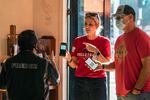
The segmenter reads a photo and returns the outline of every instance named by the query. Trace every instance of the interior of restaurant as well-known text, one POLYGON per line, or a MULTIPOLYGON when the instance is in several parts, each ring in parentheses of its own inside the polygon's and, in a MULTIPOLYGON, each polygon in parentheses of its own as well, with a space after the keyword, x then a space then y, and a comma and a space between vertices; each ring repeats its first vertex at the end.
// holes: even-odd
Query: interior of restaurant
MULTIPOLYGON (((137 16, 136 20, 136 24, 146 32, 150 35, 150 23, 149 16, 150 6, 150 0, 0 0, 0 59, 5 59, 18 53, 17 52, 14 45, 17 45, 17 37, 20 32, 25 29, 31 29, 36 32, 38 37, 41 42, 46 48, 46 52, 50 57, 53 51, 54 52, 56 63, 58 67, 60 74, 60 83, 56 86, 50 86, 50 100, 74 100, 74 96, 73 91, 74 87, 74 70, 68 67, 67 68, 67 63, 65 59, 59 55, 60 43, 63 42, 67 43, 69 52, 71 49, 71 44, 74 38, 84 34, 84 12, 96 12, 101 16, 103 28, 102 32, 100 34, 107 37, 111 40, 112 50, 116 39, 120 35, 120 31, 116 28, 114 20, 110 17, 116 10, 119 4, 128 4, 132 6, 136 9, 137 16)), ((109 72, 107 80, 108 92, 108 100, 116 100, 115 87, 115 77, 114 72, 109 72)), ((6 90, 0 88, 0 100, 6 100, 6 90)), ((115 51, 112 51, 112 55, 113 53, 115 51)))

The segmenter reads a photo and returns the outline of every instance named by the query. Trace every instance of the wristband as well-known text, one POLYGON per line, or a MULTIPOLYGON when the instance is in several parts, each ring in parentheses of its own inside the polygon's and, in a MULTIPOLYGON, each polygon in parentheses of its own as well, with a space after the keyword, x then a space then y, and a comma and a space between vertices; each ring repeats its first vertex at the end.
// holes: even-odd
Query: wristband
POLYGON ((100 54, 100 52, 96 52, 96 55, 99 56, 100 54))
POLYGON ((135 88, 134 89, 134 90, 141 91, 141 89, 135 88))

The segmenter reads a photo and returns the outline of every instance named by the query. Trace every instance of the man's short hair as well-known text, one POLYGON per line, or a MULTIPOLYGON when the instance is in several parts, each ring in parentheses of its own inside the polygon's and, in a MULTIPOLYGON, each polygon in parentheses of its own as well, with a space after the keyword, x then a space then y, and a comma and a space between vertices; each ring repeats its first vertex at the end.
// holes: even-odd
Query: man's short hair
POLYGON ((23 31, 19 34, 18 39, 18 43, 20 50, 29 50, 27 49, 32 50, 34 50, 32 49, 36 47, 36 44, 38 40, 36 36, 34 31, 32 30, 26 30, 24 31, 23 31))

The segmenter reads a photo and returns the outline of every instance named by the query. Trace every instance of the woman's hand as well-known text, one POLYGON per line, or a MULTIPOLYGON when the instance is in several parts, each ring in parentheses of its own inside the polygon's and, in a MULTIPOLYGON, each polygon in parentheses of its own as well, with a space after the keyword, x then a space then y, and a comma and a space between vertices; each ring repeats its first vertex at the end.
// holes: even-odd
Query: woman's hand
POLYGON ((102 70, 103 68, 102 67, 102 63, 99 61, 98 61, 96 56, 91 57, 93 58, 89 58, 85 61, 89 69, 95 72, 96 71, 102 70))
POLYGON ((84 42, 83 44, 85 45, 87 50, 90 52, 97 53, 95 52, 100 51, 96 48, 97 47, 89 43, 84 42))
POLYGON ((66 58, 67 62, 71 62, 72 58, 70 53, 68 52, 70 51, 66 51, 66 53, 65 60, 66 58))
POLYGON ((74 56, 73 58, 70 53, 67 51, 66 50, 66 54, 65 59, 66 59, 69 66, 74 69, 75 68, 77 68, 77 57, 74 56))
POLYGON ((97 66, 95 69, 92 69, 89 65, 88 67, 89 69, 95 72, 98 71, 103 70, 102 65, 98 62, 96 62, 94 61, 97 66))
POLYGON ((96 60, 93 61, 97 64, 98 64, 98 67, 93 71, 99 71, 103 69, 102 67, 102 63, 100 61, 96 60))

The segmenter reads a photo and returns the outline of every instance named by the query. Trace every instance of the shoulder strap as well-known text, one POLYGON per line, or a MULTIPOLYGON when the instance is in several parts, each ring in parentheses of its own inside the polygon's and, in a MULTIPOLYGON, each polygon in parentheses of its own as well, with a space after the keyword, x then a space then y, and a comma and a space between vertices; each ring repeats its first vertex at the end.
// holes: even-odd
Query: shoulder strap
POLYGON ((45 72, 46 73, 48 73, 48 69, 47 71, 48 67, 48 61, 46 60, 45 72))
POLYGON ((45 78, 47 78, 48 72, 48 61, 46 60, 45 68, 44 77, 45 78))

